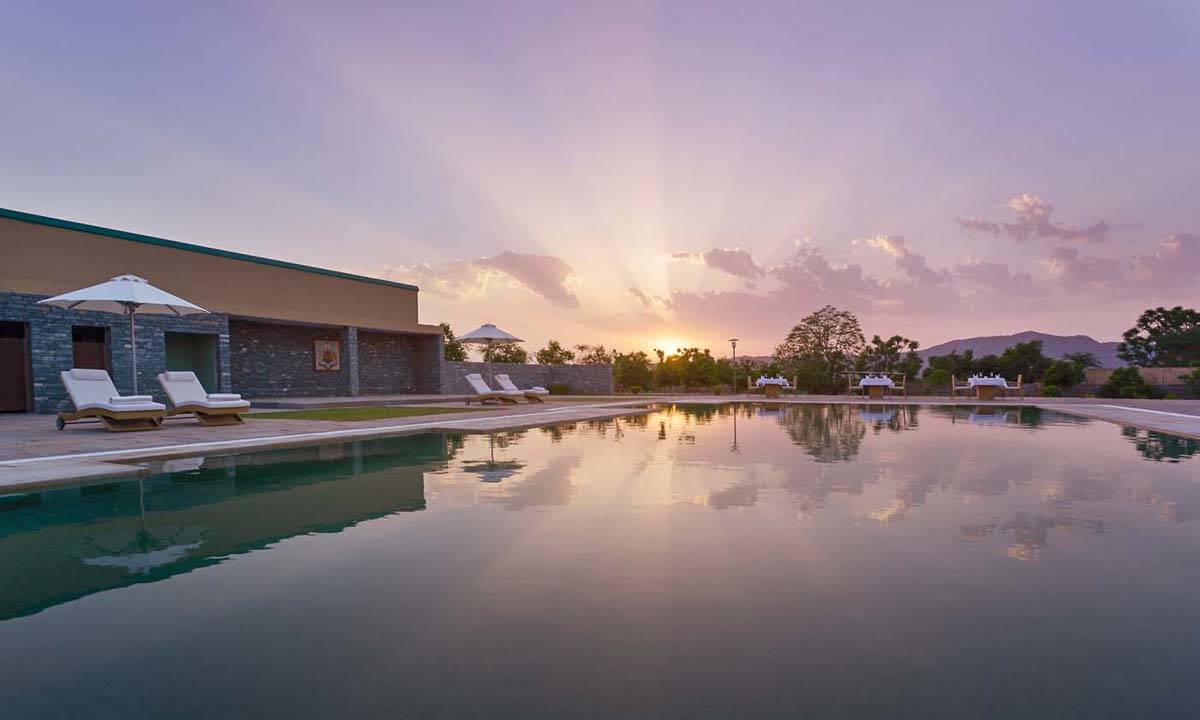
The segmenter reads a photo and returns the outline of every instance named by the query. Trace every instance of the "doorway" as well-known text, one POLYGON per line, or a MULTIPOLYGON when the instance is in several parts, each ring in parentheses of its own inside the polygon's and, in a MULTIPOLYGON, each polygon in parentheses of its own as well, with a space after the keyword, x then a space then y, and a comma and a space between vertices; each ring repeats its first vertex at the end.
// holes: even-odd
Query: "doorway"
POLYGON ((0 412, 25 412, 31 409, 30 366, 28 338, 28 327, 25 323, 15 322, 0 322, 0 412))
POLYGON ((110 372, 109 336, 107 327, 99 326, 72 326, 73 367, 81 369, 101 369, 110 372))
POLYGON ((171 371, 193 371, 207 393, 217 393, 217 336, 213 334, 185 333, 166 332, 164 336, 165 342, 166 370, 171 371))

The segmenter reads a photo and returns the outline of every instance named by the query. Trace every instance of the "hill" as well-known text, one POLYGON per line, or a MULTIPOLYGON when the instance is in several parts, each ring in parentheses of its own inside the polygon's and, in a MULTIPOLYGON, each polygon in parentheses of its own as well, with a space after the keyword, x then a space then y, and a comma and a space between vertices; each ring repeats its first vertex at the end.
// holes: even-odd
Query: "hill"
POLYGON ((919 355, 923 358, 968 350, 972 350, 976 357, 991 354, 999 355, 1006 348, 1019 342, 1042 341, 1044 353, 1049 357, 1060 358, 1067 354, 1077 352, 1089 352, 1095 354, 1102 367, 1113 368, 1125 365, 1116 355, 1117 342, 1100 342, 1086 335, 1061 336, 1031 331, 1027 331, 1010 335, 998 336, 985 336, 953 340, 920 350, 919 355))

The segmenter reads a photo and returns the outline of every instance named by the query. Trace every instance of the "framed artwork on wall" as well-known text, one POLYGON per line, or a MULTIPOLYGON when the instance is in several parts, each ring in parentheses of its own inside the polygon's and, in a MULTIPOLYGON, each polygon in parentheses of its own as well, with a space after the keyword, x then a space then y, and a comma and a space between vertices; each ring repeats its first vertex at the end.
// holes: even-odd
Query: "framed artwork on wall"
POLYGON ((314 343, 314 365, 316 371, 333 372, 340 371, 341 349, 341 340, 332 340, 316 339, 314 343))

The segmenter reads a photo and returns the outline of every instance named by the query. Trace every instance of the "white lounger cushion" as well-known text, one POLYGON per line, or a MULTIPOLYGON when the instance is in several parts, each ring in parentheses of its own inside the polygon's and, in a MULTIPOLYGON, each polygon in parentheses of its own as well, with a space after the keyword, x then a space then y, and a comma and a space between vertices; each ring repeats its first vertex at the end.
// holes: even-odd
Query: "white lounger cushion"
POLYGON ((521 397, 522 393, 520 391, 500 390, 499 391, 491 389, 483 379, 481 375, 477 373, 465 375, 465 378, 477 395, 521 397))
POLYGON ((250 402, 241 399, 241 395, 226 393, 208 394, 194 373, 189 371, 170 371, 159 374, 158 380, 174 407, 187 405, 211 409, 242 408, 250 408, 250 402))
POLYGON ((109 410, 116 413, 123 412, 162 411, 166 409, 164 404, 153 402, 150 396, 120 396, 106 371, 97 369, 73 369, 69 371, 63 371, 60 375, 70 398, 77 411, 97 409, 109 410))
POLYGON ((549 391, 539 385, 525 390, 521 390, 515 385, 507 374, 499 374, 494 377, 503 390, 512 393, 519 393, 529 395, 548 395, 549 391))

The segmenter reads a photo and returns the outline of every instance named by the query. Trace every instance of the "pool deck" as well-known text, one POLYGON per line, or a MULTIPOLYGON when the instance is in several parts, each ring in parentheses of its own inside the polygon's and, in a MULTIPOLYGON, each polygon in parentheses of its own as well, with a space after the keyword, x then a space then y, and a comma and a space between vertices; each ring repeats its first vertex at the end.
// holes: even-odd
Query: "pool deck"
MULTIPOLYGON (((416 432, 497 432, 552 424, 606 419, 646 412, 649 403, 716 404, 762 400, 761 396, 645 395, 634 396, 556 398, 542 405, 516 405, 443 414, 353 422, 273 419, 251 419, 241 426, 203 427, 190 418, 171 419, 158 432, 108 433, 97 423, 72 425, 62 432, 55 431, 53 415, 0 415, 0 491, 6 492, 150 472, 149 460, 343 441, 416 432)), ((1028 398, 1024 403, 1014 400, 983 403, 967 399, 917 397, 888 399, 885 404, 1031 406, 1118 424, 1200 439, 1200 400, 1115 400, 1068 398, 1028 398)), ((798 396, 771 401, 792 404, 835 403, 872 404, 860 397, 832 396, 798 396)), ((461 408, 452 398, 443 398, 437 405, 461 408)), ((406 405, 399 396, 378 404, 406 405)), ((431 399, 422 397, 413 404, 432 406, 431 399)))

